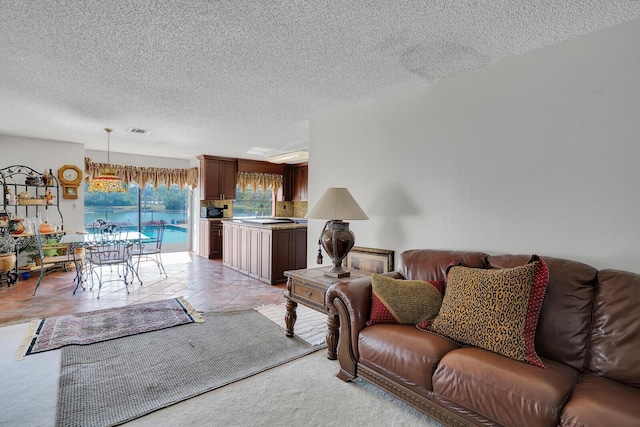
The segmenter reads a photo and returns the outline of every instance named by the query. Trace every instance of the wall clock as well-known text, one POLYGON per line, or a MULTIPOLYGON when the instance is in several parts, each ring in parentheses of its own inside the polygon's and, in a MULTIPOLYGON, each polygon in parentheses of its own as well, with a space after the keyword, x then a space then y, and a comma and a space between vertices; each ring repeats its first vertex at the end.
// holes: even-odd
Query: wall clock
POLYGON ((58 178, 62 187, 62 192, 63 198, 68 199, 78 199, 78 188, 82 180, 82 172, 79 168, 74 165, 65 165, 58 169, 58 178))

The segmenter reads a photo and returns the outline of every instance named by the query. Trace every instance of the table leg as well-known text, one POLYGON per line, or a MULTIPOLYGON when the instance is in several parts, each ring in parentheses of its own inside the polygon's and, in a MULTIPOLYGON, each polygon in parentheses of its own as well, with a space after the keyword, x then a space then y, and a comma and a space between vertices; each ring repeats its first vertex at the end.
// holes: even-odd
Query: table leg
POLYGON ((328 349, 327 354, 327 358, 331 360, 337 360, 337 345, 339 337, 339 316, 333 313, 329 313, 327 322, 328 330, 326 338, 326 341, 328 349))
POLYGON ((296 310, 298 304, 290 299, 287 299, 286 308, 285 320, 286 330, 286 336, 291 337, 294 335, 294 325, 296 321, 297 317, 296 310))

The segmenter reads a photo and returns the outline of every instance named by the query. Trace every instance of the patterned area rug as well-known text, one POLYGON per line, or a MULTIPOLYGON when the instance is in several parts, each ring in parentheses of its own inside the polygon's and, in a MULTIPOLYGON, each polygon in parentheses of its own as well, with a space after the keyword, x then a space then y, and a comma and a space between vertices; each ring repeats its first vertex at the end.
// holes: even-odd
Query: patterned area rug
POLYGON ((27 355, 56 349, 73 344, 78 345, 84 345, 171 327, 196 322, 203 322, 202 318, 183 297, 169 299, 125 306, 50 318, 33 321, 28 331, 27 336, 18 350, 17 358, 21 359, 27 355))

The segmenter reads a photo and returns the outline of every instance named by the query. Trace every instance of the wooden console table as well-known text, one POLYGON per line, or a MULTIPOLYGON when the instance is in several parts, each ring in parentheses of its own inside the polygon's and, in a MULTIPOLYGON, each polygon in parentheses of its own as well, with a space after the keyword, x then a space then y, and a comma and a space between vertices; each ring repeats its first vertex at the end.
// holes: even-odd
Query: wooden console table
POLYGON ((297 317, 296 310, 298 303, 328 315, 328 330, 326 339, 328 350, 327 358, 333 360, 337 359, 337 346, 339 335, 339 319, 337 314, 330 311, 325 302, 325 295, 330 286, 339 282, 348 282, 360 278, 370 276, 371 272, 349 269, 351 273, 350 277, 337 278, 324 275, 324 271, 330 270, 330 266, 310 269, 291 270, 284 273, 287 278, 285 296, 287 300, 285 320, 286 328, 286 336, 294 336, 294 326, 297 317))

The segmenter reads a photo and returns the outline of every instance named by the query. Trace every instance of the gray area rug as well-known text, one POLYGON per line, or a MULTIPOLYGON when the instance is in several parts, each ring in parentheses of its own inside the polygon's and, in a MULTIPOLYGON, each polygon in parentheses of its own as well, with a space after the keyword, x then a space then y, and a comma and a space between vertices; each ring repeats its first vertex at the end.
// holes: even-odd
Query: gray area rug
POLYGON ((287 338, 281 328, 254 310, 226 313, 212 313, 203 315, 205 321, 84 346, 70 346, 62 349, 62 366, 56 424, 60 426, 107 426, 120 424, 173 404, 253 375, 321 349, 322 345, 312 346, 297 337, 287 338))

